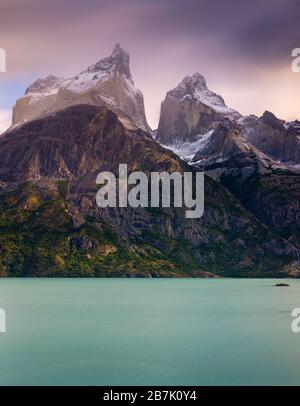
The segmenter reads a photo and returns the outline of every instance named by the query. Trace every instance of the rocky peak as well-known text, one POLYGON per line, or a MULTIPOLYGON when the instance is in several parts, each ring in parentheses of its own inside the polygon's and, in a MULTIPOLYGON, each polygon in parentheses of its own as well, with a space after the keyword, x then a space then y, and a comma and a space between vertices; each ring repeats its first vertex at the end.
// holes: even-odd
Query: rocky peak
POLYGON ((177 87, 168 92, 168 95, 174 97, 178 99, 184 98, 185 96, 189 96, 193 97, 194 96, 196 91, 200 91, 207 90, 207 87, 205 78, 199 73, 196 73, 191 76, 185 76, 181 82, 179 83, 177 87))
POLYGON ((205 78, 199 73, 196 73, 191 76, 187 76, 180 82, 178 86, 169 92, 168 91, 167 97, 171 97, 175 98, 180 101, 188 100, 205 105, 217 111, 225 112, 225 110, 229 110, 225 104, 224 99, 220 96, 208 89, 205 78))
POLYGON ((239 127, 237 123, 227 118, 223 118, 222 120, 214 130, 211 135, 208 142, 202 146, 200 150, 196 153, 193 159, 193 162, 199 162, 200 160, 201 165, 205 167, 214 164, 216 161, 220 163, 225 161, 235 155, 244 152, 249 151, 249 146, 245 142, 240 134, 239 127))
POLYGON ((272 112, 267 111, 266 110, 260 119, 263 123, 268 125, 274 129, 281 130, 285 129, 284 128, 284 120, 281 120, 276 117, 272 112))
POLYGON ((126 76, 132 82, 132 78, 129 65, 130 61, 130 57, 128 52, 123 49, 118 43, 116 45, 111 55, 99 61, 94 65, 88 68, 88 71, 107 73, 107 74, 116 73, 122 74, 126 76))
POLYGON ((233 119, 238 119, 241 115, 236 111, 227 107, 222 97, 208 89, 205 78, 199 73, 196 73, 191 76, 187 76, 181 81, 177 87, 167 93, 166 97, 162 104, 159 124, 157 132, 157 140, 165 145, 174 146, 181 142, 194 142, 198 140, 199 135, 203 135, 214 129, 221 122, 224 117, 229 117, 233 119))
POLYGON ((135 86, 130 72, 129 61, 129 54, 117 43, 111 55, 90 66, 76 75, 67 79, 63 79, 50 75, 33 83, 26 91, 25 97, 18 99, 13 110, 13 124, 18 124, 42 117, 48 114, 65 108, 73 105, 84 104, 100 106, 105 106, 115 112, 122 119, 124 124, 131 128, 137 127, 149 132, 151 131, 146 119, 144 106, 143 95, 135 86))

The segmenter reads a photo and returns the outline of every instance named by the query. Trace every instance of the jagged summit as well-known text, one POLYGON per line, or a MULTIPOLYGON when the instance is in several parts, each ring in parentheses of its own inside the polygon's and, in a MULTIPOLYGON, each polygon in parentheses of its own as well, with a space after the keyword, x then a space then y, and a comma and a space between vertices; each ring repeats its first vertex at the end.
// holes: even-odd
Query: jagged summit
POLYGON ((217 111, 224 112, 232 112, 233 110, 228 108, 225 103, 224 99, 220 96, 208 89, 204 76, 197 72, 190 76, 185 76, 178 86, 167 93, 167 96, 173 97, 181 101, 188 99, 192 101, 199 102, 208 106, 212 108, 217 111))
POLYGON ((97 80, 109 75, 118 74, 123 75, 133 83, 129 64, 130 60, 129 53, 118 44, 117 43, 111 55, 98 61, 98 62, 89 66, 88 68, 68 79, 61 78, 51 74, 44 78, 41 78, 37 80, 26 89, 25 95, 36 94, 40 93, 45 94, 52 94, 58 91, 60 87, 64 86, 73 91, 80 91, 80 90, 94 85, 97 80))
POLYGON ((226 106, 223 98, 212 91, 208 89, 204 76, 197 72, 190 76, 185 76, 181 82, 173 89, 168 92, 165 99, 162 104, 161 109, 160 121, 157 132, 157 140, 166 145, 175 145, 179 142, 196 142, 199 134, 205 134, 214 129, 221 120, 225 117, 232 118, 239 118, 240 114, 236 111, 226 106))
POLYGON ((260 119, 263 123, 268 125, 274 129, 280 130, 284 130, 284 125, 285 121, 283 120, 278 119, 272 112, 266 110, 260 118, 260 119))
POLYGON ((207 86, 205 78, 199 73, 194 73, 194 74, 190 76, 190 75, 185 76, 181 82, 179 83, 177 87, 176 87, 167 93, 175 97, 184 97, 185 95, 189 95, 193 96, 196 90, 207 90, 207 86))
POLYGON ((178 87, 182 85, 189 86, 193 86, 193 88, 206 89, 207 89, 207 86, 205 77, 198 72, 194 73, 195 74, 185 76, 178 86, 178 87))
POLYGON ((137 127, 150 132, 151 130, 147 122, 145 114, 143 95, 134 85, 129 66, 130 58, 128 52, 123 49, 118 43, 114 48, 110 56, 106 57, 91 65, 86 69, 70 78, 66 79, 60 78, 53 75, 49 75, 45 78, 39 79, 26 89, 25 96, 17 101, 13 111, 13 124, 17 124, 32 120, 73 105, 82 104, 86 104, 100 106, 105 106, 118 114, 123 123, 129 127, 137 127))
POLYGON ((130 58, 129 53, 122 48, 118 42, 112 52, 112 53, 109 57, 102 59, 95 64, 89 67, 88 71, 98 72, 99 71, 103 73, 115 73, 124 74, 127 78, 133 82, 130 70, 130 58))
POLYGON ((117 54, 124 53, 128 55, 129 55, 128 52, 123 49, 119 43, 117 43, 114 48, 112 53, 113 55, 117 54))

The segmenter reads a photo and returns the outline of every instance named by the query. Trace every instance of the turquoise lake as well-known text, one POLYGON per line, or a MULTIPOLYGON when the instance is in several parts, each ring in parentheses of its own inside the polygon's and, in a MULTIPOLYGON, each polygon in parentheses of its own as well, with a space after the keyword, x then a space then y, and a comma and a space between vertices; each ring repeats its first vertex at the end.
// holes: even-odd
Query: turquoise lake
POLYGON ((292 318, 291 313, 294 308, 300 308, 300 280, 288 280, 290 287, 273 287, 278 280, 258 279, 0 279, 0 307, 6 311, 8 332, 0 334, 0 385, 300 385, 300 334, 293 333, 291 328, 292 318))

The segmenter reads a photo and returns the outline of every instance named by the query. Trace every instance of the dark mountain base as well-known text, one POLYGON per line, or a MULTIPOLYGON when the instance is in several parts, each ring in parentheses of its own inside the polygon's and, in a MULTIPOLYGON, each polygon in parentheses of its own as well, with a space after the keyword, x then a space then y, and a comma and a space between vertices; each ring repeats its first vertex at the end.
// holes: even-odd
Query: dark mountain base
MULTIPOLYGON (((217 203, 213 210, 209 207, 200 232, 196 224, 180 230, 183 213, 174 209, 126 209, 122 211, 115 209, 100 213, 94 208, 87 215, 82 215, 72 200, 66 198, 67 183, 58 182, 39 185, 29 182, 19 185, 16 190, 0 197, 0 275, 15 277, 35 276, 44 277, 211 277, 220 276, 243 277, 280 277, 287 276, 288 271, 283 272, 284 265, 291 262, 294 256, 287 245, 258 222, 252 219, 231 201, 231 209, 236 212, 236 219, 226 213, 227 207, 221 207, 220 212, 217 203)), ((80 201, 86 203, 87 196, 81 196, 80 201)))

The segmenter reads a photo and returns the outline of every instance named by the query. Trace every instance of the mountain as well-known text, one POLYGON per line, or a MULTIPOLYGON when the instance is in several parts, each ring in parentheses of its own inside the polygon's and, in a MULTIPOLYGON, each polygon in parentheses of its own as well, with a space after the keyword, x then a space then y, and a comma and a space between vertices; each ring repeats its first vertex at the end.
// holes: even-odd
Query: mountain
POLYGON ((234 110, 226 106, 223 98, 208 89, 204 77, 198 73, 193 74, 195 75, 185 77, 177 87, 168 92, 165 99, 162 103, 159 124, 157 131, 157 140, 162 144, 175 146, 183 142, 192 142, 196 141, 199 134, 204 134, 215 128, 218 123, 225 117, 239 118, 240 114, 234 110))
POLYGON ((300 140, 299 123, 287 123, 283 120, 279 120, 273 113, 266 111, 265 112, 262 117, 258 118, 254 116, 243 117, 240 121, 244 137, 247 141, 257 148, 276 162, 291 167, 300 165, 300 140))
MULTIPOLYGON (((222 97, 209 90, 204 77, 198 73, 191 76, 186 76, 177 87, 168 92, 161 106, 160 120, 156 135, 158 141, 172 150, 188 162, 197 162, 197 157, 206 158, 212 161, 212 157, 208 155, 209 151, 217 147, 213 145, 209 146, 211 140, 215 145, 216 139, 216 132, 212 138, 213 133, 222 122, 234 123, 235 127, 239 126, 239 135, 235 140, 235 146, 239 148, 245 148, 252 151, 261 156, 263 160, 272 161, 275 166, 282 166, 296 169, 300 162, 300 124, 297 120, 289 123, 279 119, 272 113, 267 111, 260 118, 253 115, 249 116, 243 116, 232 108, 227 107, 222 97)), ((223 160, 231 155, 228 145, 224 144, 225 151, 219 144, 218 158, 223 160)))
POLYGON ((191 77, 187 77, 174 89, 168 92, 165 100, 162 105, 160 123, 157 133, 157 140, 177 154, 192 165, 204 171, 210 176, 221 183, 236 196, 243 205, 262 222, 300 249, 300 202, 300 128, 299 121, 286 122, 277 118, 273 113, 267 111, 260 117, 252 116, 242 116, 225 106, 223 99, 208 90, 204 79, 201 75, 197 74, 191 77))
POLYGON ((285 276, 291 268, 296 275, 292 263, 297 257, 293 245, 263 224, 254 216, 221 184, 208 177, 205 181, 205 214, 199 219, 186 219, 184 208, 114 208, 100 209, 96 204, 95 198, 97 190, 96 177, 99 171, 109 170, 117 174, 119 163, 128 163, 129 171, 142 170, 147 173, 151 171, 198 171, 169 150, 163 148, 146 131, 126 127, 116 113, 102 106, 76 105, 29 122, 14 128, 0 139, 0 275, 5 276, 114 276, 175 277, 190 276, 197 277, 220 276, 285 276))
POLYGON ((85 70, 69 79, 65 79, 50 75, 43 79, 39 79, 26 89, 25 96, 16 101, 13 111, 13 125, 23 123, 46 115, 52 112, 57 111, 76 104, 87 104, 99 106, 105 106, 116 113, 125 125, 132 128, 137 127, 146 131, 150 131, 145 115, 143 95, 135 86, 130 72, 129 59, 129 54, 125 51, 117 44, 111 55, 90 66, 85 70))
MULTIPOLYGON (((267 226, 273 229, 300 249, 300 216, 300 174, 296 167, 292 170, 280 162, 273 160, 271 156, 266 154, 245 139, 243 132, 245 128, 237 123, 226 121, 222 121, 212 133, 208 143, 195 154, 192 163, 220 182, 238 198, 242 204, 267 226)), ((296 155, 297 149, 289 150, 280 140, 280 134, 275 134, 278 149, 272 149, 272 155, 279 154, 281 158, 290 151, 292 155, 287 155, 289 160, 296 155), (279 146, 282 148, 280 153, 279 146)), ((288 141, 291 135, 287 134, 284 138, 288 141)))

